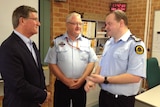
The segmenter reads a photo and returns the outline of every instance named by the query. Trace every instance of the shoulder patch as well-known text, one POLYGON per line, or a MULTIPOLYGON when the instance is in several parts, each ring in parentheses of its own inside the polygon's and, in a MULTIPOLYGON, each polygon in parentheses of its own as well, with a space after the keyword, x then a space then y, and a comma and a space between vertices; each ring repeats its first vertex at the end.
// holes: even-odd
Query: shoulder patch
POLYGON ((136 37, 136 36, 133 35, 129 36, 135 40, 135 42, 140 42, 141 40, 141 39, 136 37))
POLYGON ((144 49, 141 45, 137 45, 135 48, 135 52, 140 55, 144 53, 144 49))

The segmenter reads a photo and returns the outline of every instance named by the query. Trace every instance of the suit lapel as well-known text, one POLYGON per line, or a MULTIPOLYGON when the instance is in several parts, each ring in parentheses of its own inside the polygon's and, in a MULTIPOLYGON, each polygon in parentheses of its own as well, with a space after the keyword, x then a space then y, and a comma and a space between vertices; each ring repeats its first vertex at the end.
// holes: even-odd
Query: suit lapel
MULTIPOLYGON (((26 52, 27 50, 28 55, 29 53, 31 57, 34 61, 36 66, 38 67, 39 65, 39 60, 40 60, 38 56, 38 52, 37 48, 34 49, 36 54, 38 66, 37 66, 36 62, 33 57, 32 54, 25 43, 24 42, 19 36, 14 33, 13 34, 15 35, 12 35, 16 37, 13 37, 17 40, 21 48, 22 47, 26 52)), ((35 47, 36 47, 36 46, 35 45, 35 47)))

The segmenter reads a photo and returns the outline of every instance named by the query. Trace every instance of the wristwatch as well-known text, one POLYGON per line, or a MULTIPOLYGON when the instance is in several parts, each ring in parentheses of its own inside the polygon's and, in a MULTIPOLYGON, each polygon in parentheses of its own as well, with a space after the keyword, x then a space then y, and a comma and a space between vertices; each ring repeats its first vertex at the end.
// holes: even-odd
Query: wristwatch
POLYGON ((104 77, 104 82, 102 83, 107 84, 110 82, 107 80, 107 77, 104 77))

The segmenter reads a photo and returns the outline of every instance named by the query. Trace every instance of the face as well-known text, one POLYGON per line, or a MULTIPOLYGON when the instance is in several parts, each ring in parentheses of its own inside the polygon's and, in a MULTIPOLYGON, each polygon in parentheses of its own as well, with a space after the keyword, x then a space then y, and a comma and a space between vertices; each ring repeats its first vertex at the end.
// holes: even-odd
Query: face
POLYGON ((67 31, 69 35, 77 37, 81 32, 82 22, 80 17, 74 16, 73 16, 69 22, 68 21, 66 25, 67 27, 67 31))
POLYGON ((111 14, 107 16, 106 19, 106 27, 105 27, 107 31, 107 35, 112 37, 116 37, 119 33, 120 26, 120 22, 117 22, 115 19, 115 15, 113 14, 111 14))
POLYGON ((29 17, 24 19, 25 20, 24 23, 24 28, 25 32, 24 30, 26 36, 31 37, 33 35, 38 33, 38 28, 40 25, 40 21, 39 23, 38 17, 36 12, 30 12, 29 17))

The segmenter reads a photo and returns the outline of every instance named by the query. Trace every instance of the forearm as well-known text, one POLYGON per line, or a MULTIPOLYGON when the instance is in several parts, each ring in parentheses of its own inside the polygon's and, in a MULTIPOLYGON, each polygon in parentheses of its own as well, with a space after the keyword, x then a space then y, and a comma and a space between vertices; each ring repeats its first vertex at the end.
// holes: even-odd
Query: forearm
POLYGON ((82 76, 80 77, 83 78, 84 81, 88 75, 90 75, 94 68, 95 64, 96 63, 92 62, 90 64, 89 62, 82 76))
POLYGON ((63 82, 65 82, 66 77, 65 76, 58 66, 56 65, 58 64, 49 64, 49 68, 52 73, 60 80, 63 82))
POLYGON ((117 84, 122 84, 133 83, 137 83, 142 79, 140 78, 142 77, 131 74, 126 73, 122 74, 114 76, 110 76, 106 79, 110 82, 108 83, 117 84))
POLYGON ((100 74, 101 69, 100 66, 97 66, 95 72, 95 74, 100 74))
MULTIPOLYGON (((142 79, 140 78, 142 77, 131 74, 126 73, 122 74, 114 76, 107 76, 107 81, 111 84, 126 84, 133 83, 137 83, 142 79)), ((105 79, 105 76, 104 76, 97 74, 92 74, 89 78, 88 76, 88 80, 92 81, 96 83, 103 83, 105 79)))

